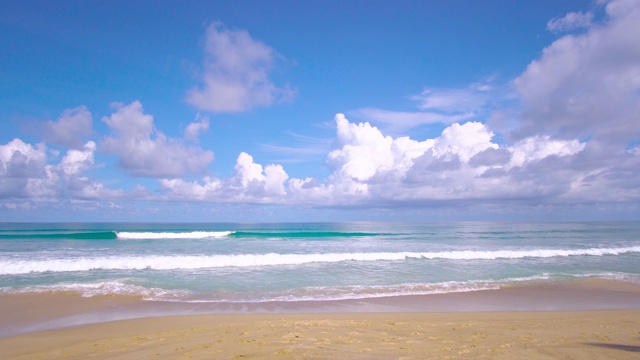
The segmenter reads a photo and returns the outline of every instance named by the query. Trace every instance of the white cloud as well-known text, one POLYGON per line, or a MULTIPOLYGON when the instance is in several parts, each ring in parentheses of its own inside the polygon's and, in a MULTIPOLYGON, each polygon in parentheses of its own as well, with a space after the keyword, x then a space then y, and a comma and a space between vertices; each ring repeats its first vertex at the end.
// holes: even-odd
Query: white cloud
POLYGON ((31 208, 30 202, 63 202, 67 200, 92 198, 99 199, 112 199, 121 197, 123 193, 121 190, 114 190, 108 189, 101 183, 82 176, 82 172, 94 167, 94 154, 97 145, 92 141, 87 142, 84 146, 83 150, 69 149, 58 164, 50 164, 46 154, 46 147, 43 143, 35 146, 26 143, 19 139, 15 139, 5 145, 0 145, 0 199, 23 199, 22 207, 31 208))
POLYGON ((46 153, 46 146, 43 144, 37 144, 35 148, 30 144, 25 143, 20 139, 16 138, 5 145, 0 145, 0 174, 6 177, 13 178, 42 177, 46 173, 45 168, 47 160, 46 153))
POLYGON ((527 162, 540 160, 550 156, 564 156, 573 155, 583 150, 586 145, 577 140, 554 140, 547 136, 535 136, 518 141, 514 146, 509 148, 512 154, 510 163, 514 166, 521 166, 527 162))
POLYGON ((576 140, 571 141, 553 140, 548 137, 536 137, 528 138, 511 147, 500 146, 492 141, 494 135, 484 124, 477 122, 457 123, 445 128, 440 136, 422 141, 385 136, 376 128, 366 123, 356 124, 349 123, 341 114, 336 117, 339 147, 331 153, 328 158, 332 173, 325 187, 333 193, 327 198, 339 204, 342 197, 348 200, 341 204, 386 204, 392 206, 439 201, 469 202, 478 200, 501 201, 517 198, 535 202, 540 195, 558 195, 571 193, 571 183, 585 174, 579 171, 562 171, 563 177, 550 177, 549 170, 561 171, 566 168, 566 162, 578 155, 584 148, 584 144, 576 140), (478 160, 477 156, 485 156, 485 160, 478 160))
POLYGON ((287 139, 278 141, 282 144, 286 141, 287 145, 273 144, 260 144, 260 148, 269 153, 279 156, 274 158, 274 162, 287 164, 302 163, 309 163, 313 161, 322 161, 330 150, 333 142, 333 138, 323 138, 304 135, 289 131, 286 135, 289 135, 287 139))
POLYGON ((486 128, 484 124, 477 122, 468 122, 462 125, 457 123, 453 124, 445 129, 440 136, 435 142, 434 151, 435 155, 440 156, 447 153, 453 153, 460 157, 461 160, 466 163, 475 155, 490 148, 497 149, 498 145, 491 142, 494 134, 486 128))
POLYGON ((254 163, 253 157, 246 153, 242 152, 238 157, 235 167, 236 176, 240 183, 244 188, 248 187, 250 182, 255 181, 264 181, 265 175, 264 177, 262 165, 254 163))
MULTIPOLYGON (((432 148, 435 142, 431 140, 420 142, 404 137, 394 139, 389 136, 384 136, 378 128, 372 126, 368 123, 353 124, 348 121, 343 114, 338 114, 335 118, 337 129, 337 140, 340 147, 329 153, 327 160, 332 172, 332 179, 353 179, 363 183, 378 173, 394 169, 404 173, 412 164, 413 159, 421 155, 428 149, 432 148)), ((361 191, 363 187, 358 187, 361 191)))
POLYGON ((637 117, 640 112, 640 2, 614 0, 606 5, 607 21, 602 25, 590 27, 584 34, 564 36, 547 47, 540 58, 531 62, 523 73, 514 82, 525 109, 520 118, 521 123, 512 135, 518 138, 544 134, 570 138, 584 138, 589 136, 622 146, 640 137, 640 122, 637 117))
POLYGON ((203 180, 203 185, 201 185, 197 182, 188 182, 181 179, 159 179, 160 184, 164 189, 169 191, 171 197, 180 198, 184 200, 195 200, 200 201, 207 200, 214 201, 220 198, 218 194, 221 189, 222 183, 221 181, 206 176, 203 180))
POLYGON ((187 146, 180 139, 168 138, 162 132, 155 130, 152 115, 144 114, 141 102, 135 101, 129 105, 115 104, 116 111, 110 116, 102 119, 110 127, 114 135, 105 138, 102 144, 103 150, 118 157, 119 165, 134 176, 155 177, 178 177, 190 174, 202 174, 207 172, 207 165, 215 159, 213 152, 204 150, 198 147, 187 146))
POLYGON ((285 184, 289 177, 281 165, 272 164, 265 167, 255 162, 252 156, 243 152, 238 157, 234 169, 236 174, 231 178, 223 180, 208 177, 204 178, 202 184, 195 182, 188 182, 178 178, 158 180, 167 193, 167 197, 203 201, 265 203, 285 203, 289 201, 283 196, 286 196, 285 184))
POLYGON ((80 106, 75 108, 65 110, 57 121, 48 121, 43 124, 42 133, 45 140, 54 144, 61 145, 70 148, 82 148, 83 140, 91 134, 92 130, 92 116, 85 106, 80 106))
POLYGON ((265 180, 264 189, 267 194, 280 195, 285 195, 286 193, 284 184, 289 177, 281 165, 272 164, 265 167, 265 180))
POLYGON ((472 112, 452 115, 448 115, 439 113, 421 111, 411 112, 395 111, 373 108, 362 108, 350 113, 354 116, 378 124, 384 124, 388 130, 397 133, 405 132, 410 129, 422 125, 442 123, 443 124, 449 124, 466 120, 474 116, 472 112))
POLYGON ((46 146, 38 143, 35 147, 16 138, 5 145, 0 145, 0 198, 21 198, 51 193, 43 184, 52 174, 51 168, 47 165, 46 146))
POLYGON ((110 200, 119 200, 124 198, 127 194, 122 189, 111 189, 106 187, 103 183, 92 180, 86 177, 79 177, 69 180, 67 185, 72 199, 106 201, 110 204, 114 204, 110 200))
POLYGON ((267 166, 263 169, 262 165, 255 163, 253 157, 246 153, 242 152, 238 157, 235 167, 235 177, 231 180, 231 184, 235 185, 236 196, 253 199, 268 198, 285 195, 285 182, 289 177, 281 165, 272 164, 267 166))
POLYGON ((549 20, 547 24, 547 28, 549 31, 556 32, 571 31, 580 28, 586 28, 591 26, 593 18, 593 13, 589 12, 568 12, 564 17, 556 19, 549 20))
POLYGON ((217 112, 237 112, 244 111, 257 106, 268 106, 277 101, 287 101, 295 97, 295 91, 287 86, 279 88, 269 79, 269 73, 278 55, 273 49, 263 43, 253 39, 246 30, 230 30, 225 28, 219 23, 214 23, 207 28, 206 33, 204 71, 201 79, 202 85, 191 89, 187 95, 187 102, 202 110, 217 112))
MULTIPOLYGON (((510 127, 506 131, 482 122, 482 116, 504 105, 505 96, 500 87, 486 82, 459 88, 426 88, 421 94, 410 98, 417 102, 417 110, 404 112, 364 107, 352 113, 368 122, 350 122, 342 113, 335 116, 336 135, 331 150, 324 139, 309 146, 309 154, 324 150, 328 172, 324 178, 291 178, 280 164, 261 165, 249 153, 241 152, 236 161, 233 175, 227 178, 204 177, 199 181, 186 181, 184 175, 207 174, 207 166, 213 159, 213 153, 185 143, 185 139, 194 142, 210 125, 207 117, 198 117, 184 129, 184 139, 169 138, 155 128, 152 116, 144 113, 139 102, 118 106, 111 115, 102 119, 113 132, 100 143, 100 149, 117 156, 120 165, 131 175, 157 177, 161 188, 157 193, 136 189, 137 197, 149 200, 198 201, 225 203, 395 208, 405 206, 425 207, 445 204, 460 207, 476 204, 489 205, 562 206, 566 204, 624 203, 629 204, 640 202, 640 47, 640 2, 617 0, 606 2, 607 20, 594 25, 591 13, 570 13, 547 24, 551 32, 584 28, 583 32, 558 38, 513 81, 520 103, 512 108, 498 109, 510 127), (420 125, 441 123, 447 127, 437 136, 422 140, 394 134, 420 125)), ((118 199, 126 195, 86 176, 95 165, 94 154, 99 148, 94 142, 76 143, 90 131, 90 113, 83 107, 66 111, 57 122, 51 122, 51 141, 70 147, 57 164, 51 164, 45 144, 32 145, 16 139, 0 147, 0 197, 6 210, 29 206, 20 199, 118 199), (66 139, 61 135, 66 128, 71 134, 66 139)), ((275 86, 267 76, 277 56, 271 48, 251 38, 244 30, 227 30, 217 23, 207 29, 206 59, 201 87, 192 89, 188 100, 198 108, 216 112, 245 110, 252 107, 270 105, 288 92, 275 86)), ((292 148, 270 146, 273 151, 288 151, 292 148)))
POLYGON ((188 125, 185 130, 185 138, 190 141, 196 143, 198 142, 200 133, 208 130, 210 125, 209 118, 207 117, 202 117, 198 116, 196 120, 188 125))
POLYGON ((420 95, 413 96, 412 98, 420 103, 418 106, 421 110, 430 110, 445 114, 457 114, 477 112, 484 107, 488 100, 487 92, 492 88, 486 84, 480 85, 475 84, 467 88, 425 88, 420 95))
POLYGON ((65 192, 73 199, 81 199, 85 200, 89 199, 98 200, 119 199, 124 195, 124 191, 117 189, 109 189, 102 183, 81 175, 86 170, 92 169, 95 165, 94 154, 97 147, 94 141, 88 141, 81 150, 70 149, 55 168, 60 175, 62 175, 62 179, 54 178, 51 180, 65 182, 60 184, 54 184, 60 188, 60 195, 65 192))
POLYGON ((417 102, 418 111, 396 111, 374 108, 363 108, 350 112, 351 115, 369 122, 381 125, 389 132, 398 134, 403 133, 412 128, 423 125, 440 123, 441 124, 451 124, 480 117, 486 115, 493 105, 505 99, 504 91, 491 84, 491 78, 484 82, 471 84, 465 87, 457 88, 435 88, 427 87, 418 95, 411 95, 410 99, 417 102))
POLYGON ((63 158, 59 166, 60 166, 62 173, 68 176, 78 174, 94 165, 94 153, 96 150, 96 145, 94 141, 89 141, 84 146, 83 150, 70 149, 63 158))
POLYGON ((511 146, 499 145, 493 141, 494 134, 484 124, 477 122, 457 123, 445 128, 438 137, 419 141, 404 137, 395 138, 384 134, 377 128, 367 123, 351 123, 341 113, 335 116, 336 128, 336 148, 327 155, 327 162, 331 173, 326 180, 290 178, 280 165, 273 164, 265 167, 255 162, 252 156, 244 152, 238 156, 233 177, 226 179, 205 178, 202 182, 187 182, 180 179, 165 179, 160 182, 167 198, 234 203, 304 204, 312 206, 378 206, 393 207, 440 202, 454 202, 458 205, 482 201, 489 203, 518 201, 536 203, 564 197, 586 200, 580 189, 605 180, 593 180, 593 174, 610 169, 605 165, 580 166, 581 161, 590 162, 585 143, 575 140, 560 140, 545 136, 535 136, 524 139, 511 146))

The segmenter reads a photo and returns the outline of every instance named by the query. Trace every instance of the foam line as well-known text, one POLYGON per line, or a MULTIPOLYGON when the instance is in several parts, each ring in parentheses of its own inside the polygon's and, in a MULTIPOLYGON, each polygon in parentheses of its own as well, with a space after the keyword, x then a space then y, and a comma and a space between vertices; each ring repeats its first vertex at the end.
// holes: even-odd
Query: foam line
POLYGON ((195 231, 191 232, 116 232, 117 239, 140 239, 138 240, 147 239, 195 239, 216 238, 225 237, 234 233, 231 231, 195 231))
POLYGON ((490 260, 505 259, 542 258, 576 256, 601 256, 640 252, 640 247, 615 248, 563 249, 556 249, 481 251, 416 252, 345 253, 285 254, 270 253, 266 254, 206 255, 174 255, 90 257, 36 260, 16 259, 8 259, 0 260, 0 275, 17 274, 36 272, 54 272, 85 271, 97 269, 110 270, 126 269, 131 270, 153 269, 158 270, 187 269, 292 265, 299 265, 322 262, 331 263, 346 261, 400 261, 410 259, 490 260))

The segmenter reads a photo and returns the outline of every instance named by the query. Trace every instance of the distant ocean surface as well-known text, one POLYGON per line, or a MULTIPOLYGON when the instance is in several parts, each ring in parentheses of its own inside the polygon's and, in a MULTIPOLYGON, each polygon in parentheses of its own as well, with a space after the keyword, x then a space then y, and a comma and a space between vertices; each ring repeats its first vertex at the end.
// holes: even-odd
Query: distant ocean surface
POLYGON ((0 223, 0 293, 77 292, 87 297, 98 295, 130 295, 153 301, 216 303, 363 299, 407 295, 423 295, 495 289, 522 284, 555 282, 589 278, 611 279, 640 284, 640 222, 535 222, 531 223, 454 222, 450 223, 328 223, 293 224, 228 224, 40 223, 0 223))

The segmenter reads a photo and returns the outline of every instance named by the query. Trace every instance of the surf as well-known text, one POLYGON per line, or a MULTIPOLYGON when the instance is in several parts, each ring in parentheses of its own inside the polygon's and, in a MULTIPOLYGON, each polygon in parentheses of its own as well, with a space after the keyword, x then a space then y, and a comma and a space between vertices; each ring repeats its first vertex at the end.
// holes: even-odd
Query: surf
POLYGON ((393 252, 282 254, 277 253, 255 254, 201 255, 176 255, 124 256, 65 258, 35 260, 25 259, 4 259, 0 261, 0 275, 7 275, 43 272, 72 272, 98 270, 160 270, 199 269, 233 267, 282 266, 316 263, 333 263, 349 261, 413 261, 441 259, 457 261, 480 260, 488 260, 565 257, 574 256, 605 256, 640 252, 640 246, 635 247, 611 248, 561 249, 540 249, 526 250, 464 251, 420 252, 393 252))
POLYGON ((141 240, 164 239, 196 239, 219 238, 228 236, 234 233, 233 231, 193 231, 189 232, 115 232, 116 237, 119 239, 134 239, 141 240))

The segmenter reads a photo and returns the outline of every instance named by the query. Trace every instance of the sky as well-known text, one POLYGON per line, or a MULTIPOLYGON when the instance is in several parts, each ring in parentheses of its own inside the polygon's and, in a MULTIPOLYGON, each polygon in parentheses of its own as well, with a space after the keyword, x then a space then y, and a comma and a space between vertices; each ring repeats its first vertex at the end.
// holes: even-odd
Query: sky
POLYGON ((284 1, 101 1, 59 1, 7 0, 0 7, 0 221, 279 222, 337 221, 594 220, 640 220, 640 0, 446 1, 284 1))

